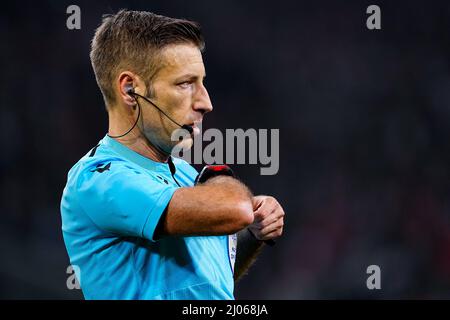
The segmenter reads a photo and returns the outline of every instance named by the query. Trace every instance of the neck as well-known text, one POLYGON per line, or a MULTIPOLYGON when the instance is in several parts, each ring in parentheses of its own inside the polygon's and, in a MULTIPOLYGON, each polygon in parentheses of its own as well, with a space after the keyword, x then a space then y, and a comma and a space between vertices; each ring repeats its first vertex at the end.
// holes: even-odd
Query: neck
MULTIPOLYGON (((141 155, 154 161, 161 162, 167 162, 170 155, 164 152, 150 142, 137 126, 123 137, 113 138, 117 141, 141 155)), ((109 126, 108 135, 113 136, 118 136, 128 131, 134 124, 136 120, 133 116, 133 113, 126 114, 123 112, 115 111, 120 108, 116 108, 116 110, 111 110, 108 112, 109 122, 109 126)))

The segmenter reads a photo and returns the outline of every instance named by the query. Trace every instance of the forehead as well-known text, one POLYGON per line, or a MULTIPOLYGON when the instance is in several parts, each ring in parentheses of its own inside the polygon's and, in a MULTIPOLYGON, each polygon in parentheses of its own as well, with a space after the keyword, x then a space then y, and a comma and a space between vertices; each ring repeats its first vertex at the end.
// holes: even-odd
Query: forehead
POLYGON ((186 73, 194 74, 200 76, 204 76, 205 70, 201 52, 195 45, 187 44, 177 44, 165 47, 161 52, 160 61, 160 68, 158 73, 158 77, 176 77, 186 73))

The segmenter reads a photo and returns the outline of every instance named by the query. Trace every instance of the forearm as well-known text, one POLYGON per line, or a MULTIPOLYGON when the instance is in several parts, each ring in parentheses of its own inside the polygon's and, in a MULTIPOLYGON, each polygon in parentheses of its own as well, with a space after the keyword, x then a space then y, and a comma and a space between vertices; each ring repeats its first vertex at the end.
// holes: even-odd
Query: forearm
POLYGON ((237 252, 234 271, 234 279, 236 283, 242 276, 247 273, 248 270, 255 261, 257 257, 260 253, 264 245, 264 242, 256 239, 254 236, 252 236, 247 228, 246 228, 238 232, 238 237, 237 252))
POLYGON ((163 235, 222 235, 235 233, 252 223, 254 218, 253 216, 252 195, 248 188, 239 181, 233 178, 225 176, 219 176, 210 179, 206 182, 198 186, 185 188, 179 188, 174 194, 168 206, 166 214, 163 222, 163 235))

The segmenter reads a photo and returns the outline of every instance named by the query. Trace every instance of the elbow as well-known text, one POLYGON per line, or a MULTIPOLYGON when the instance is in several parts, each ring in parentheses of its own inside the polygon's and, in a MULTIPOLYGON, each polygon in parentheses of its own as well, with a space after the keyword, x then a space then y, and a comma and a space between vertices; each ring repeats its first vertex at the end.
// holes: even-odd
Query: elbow
POLYGON ((234 207, 235 211, 235 215, 236 232, 241 230, 245 228, 249 225, 253 223, 254 220, 253 207, 251 200, 241 200, 237 203, 236 203, 234 207))

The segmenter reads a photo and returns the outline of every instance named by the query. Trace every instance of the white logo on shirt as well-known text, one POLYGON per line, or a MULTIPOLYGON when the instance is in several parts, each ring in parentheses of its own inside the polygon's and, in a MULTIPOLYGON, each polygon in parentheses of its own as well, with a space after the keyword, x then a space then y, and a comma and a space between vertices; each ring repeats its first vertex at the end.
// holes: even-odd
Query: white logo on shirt
POLYGON ((228 236, 228 253, 232 270, 234 274, 234 267, 236 258, 237 248, 237 233, 228 236))

